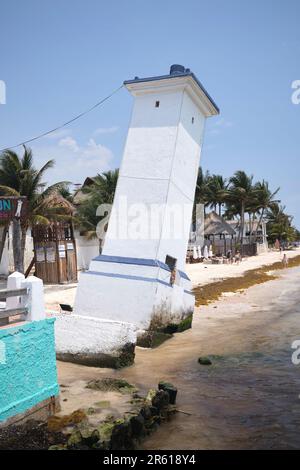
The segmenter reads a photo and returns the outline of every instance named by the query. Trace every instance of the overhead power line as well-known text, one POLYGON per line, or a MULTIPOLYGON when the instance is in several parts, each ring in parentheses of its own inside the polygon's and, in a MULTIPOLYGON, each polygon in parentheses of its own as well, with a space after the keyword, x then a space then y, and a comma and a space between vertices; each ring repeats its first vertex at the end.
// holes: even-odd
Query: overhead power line
POLYGON ((119 91, 123 86, 123 83, 121 86, 116 89, 104 98, 83 112, 77 115, 71 119, 60 125, 50 130, 29 139, 23 141, 19 143, 12 146, 2 148, 0 151, 1 152, 8 150, 11 150, 23 145, 30 143, 48 135, 59 130, 63 128, 84 116, 89 113, 93 110, 101 105, 119 91))

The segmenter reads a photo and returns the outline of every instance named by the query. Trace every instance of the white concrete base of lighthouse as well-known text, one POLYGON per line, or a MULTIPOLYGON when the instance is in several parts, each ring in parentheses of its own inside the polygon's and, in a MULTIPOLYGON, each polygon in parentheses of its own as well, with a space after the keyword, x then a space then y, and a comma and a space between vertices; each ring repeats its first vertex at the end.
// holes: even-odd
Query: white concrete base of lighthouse
POLYGON ((117 256, 100 255, 91 262, 89 271, 80 274, 79 287, 75 301, 74 312, 82 316, 93 317, 131 323, 135 325, 140 337, 146 330, 169 331, 183 330, 191 326, 192 315, 194 308, 194 297, 191 291, 191 282, 185 273, 181 271, 177 271, 175 283, 171 286, 170 279, 171 272, 167 265, 157 260, 134 258, 128 258, 117 256))
POLYGON ((134 351, 137 337, 135 325, 125 322, 108 320, 72 314, 68 315, 65 314, 56 316, 55 329, 55 338, 57 359, 64 361, 99 367, 103 367, 118 368, 132 364, 134 360, 134 351))

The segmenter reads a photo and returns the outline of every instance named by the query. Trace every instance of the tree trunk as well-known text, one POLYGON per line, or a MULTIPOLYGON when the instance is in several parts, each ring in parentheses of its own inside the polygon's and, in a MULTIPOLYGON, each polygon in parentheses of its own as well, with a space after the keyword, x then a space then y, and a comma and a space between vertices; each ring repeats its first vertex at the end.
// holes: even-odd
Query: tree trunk
POLYGON ((253 228, 255 220, 255 213, 248 212, 250 213, 248 213, 249 215, 249 242, 252 243, 253 239, 253 228), (252 213, 252 218, 251 216, 252 213))
POLYGON ((0 262, 1 264, 4 248, 8 231, 9 225, 10 224, 6 224, 3 226, 3 230, 0 242, 0 262))
POLYGON ((26 226, 22 225, 21 226, 21 254, 22 258, 23 268, 25 270, 25 258, 26 240, 27 230, 28 228, 26 224, 26 226))
MULTIPOLYGON (((255 233, 255 237, 257 240, 257 234, 259 227, 262 223, 263 218, 264 214, 264 209, 263 207, 260 217, 255 233)), ((263 235, 263 229, 262 231, 262 237, 263 235)))
POLYGON ((241 230, 240 234, 241 250, 241 257, 243 254, 243 245, 244 227, 244 223, 245 209, 245 205, 244 201, 242 201, 241 210, 241 230))
POLYGON ((249 245, 251 242, 251 234, 252 232, 251 227, 252 225, 251 212, 248 212, 248 216, 249 224, 248 226, 249 230, 249 245))
POLYGON ((14 219, 13 220, 13 247, 14 267, 15 271, 17 271, 21 273, 24 273, 24 264, 22 254, 22 234, 20 220, 14 219))

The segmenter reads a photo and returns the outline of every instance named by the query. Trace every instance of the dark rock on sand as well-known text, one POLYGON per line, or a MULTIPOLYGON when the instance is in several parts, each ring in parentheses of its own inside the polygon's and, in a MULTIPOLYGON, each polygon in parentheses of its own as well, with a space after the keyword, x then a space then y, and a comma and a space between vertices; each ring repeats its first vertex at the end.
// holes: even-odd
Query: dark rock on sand
POLYGON ((176 403, 177 392, 177 388, 173 386, 173 384, 164 381, 160 381, 158 385, 158 389, 166 391, 169 395, 169 402, 172 406, 173 405, 176 403))
POLYGON ((207 356, 200 356, 198 359, 198 363, 202 365, 212 365, 212 363, 211 359, 207 356))

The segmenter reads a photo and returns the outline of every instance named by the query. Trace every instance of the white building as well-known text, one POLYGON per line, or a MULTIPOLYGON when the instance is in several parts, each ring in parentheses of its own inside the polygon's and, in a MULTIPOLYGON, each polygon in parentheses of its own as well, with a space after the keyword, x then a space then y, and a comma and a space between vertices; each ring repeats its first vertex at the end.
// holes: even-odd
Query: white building
POLYGON ((134 98, 133 110, 118 181, 112 214, 106 236, 102 254, 93 259, 87 272, 80 275, 75 304, 75 314, 134 323, 141 330, 170 324, 178 324, 193 313, 194 297, 191 292, 191 283, 185 272, 185 263, 196 181, 202 144, 205 118, 218 114, 218 108, 195 76, 190 70, 178 65, 173 65, 168 75, 128 80, 123 83, 134 98), (133 229, 135 222, 133 213, 138 208, 148 216, 153 205, 162 209, 162 217, 154 223, 155 235, 142 233, 138 237, 133 229), (177 236, 165 236, 170 226, 169 212, 175 207, 180 214, 184 211, 185 223, 176 232, 177 236), (174 282, 175 271, 171 272, 176 265, 176 277, 174 282))
MULTIPOLYGON (((243 236, 243 244, 256 243, 257 245, 257 254, 268 251, 267 228, 267 221, 263 219, 262 221, 257 220, 251 221, 249 219, 245 219, 244 225, 243 236)), ((237 238, 240 231, 240 220, 230 220, 226 222, 235 230, 237 238)))

